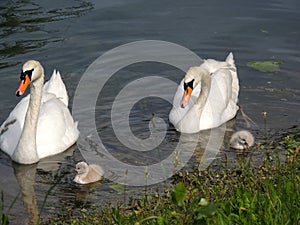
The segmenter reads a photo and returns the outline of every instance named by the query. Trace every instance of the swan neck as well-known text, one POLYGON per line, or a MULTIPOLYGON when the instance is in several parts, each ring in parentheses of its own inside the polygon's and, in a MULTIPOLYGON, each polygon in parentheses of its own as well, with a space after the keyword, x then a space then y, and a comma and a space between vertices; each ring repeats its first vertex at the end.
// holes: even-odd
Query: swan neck
POLYGON ((196 105, 198 105, 202 110, 206 103, 208 96, 210 92, 211 86, 211 77, 208 71, 203 69, 204 70, 200 70, 199 75, 200 80, 201 84, 201 91, 197 100, 196 105))
POLYGON ((31 83, 30 90, 30 96, 29 105, 26 113, 25 120, 23 128, 19 142, 14 152, 13 156, 13 160, 19 163, 24 164, 31 164, 39 161, 38 153, 37 152, 36 141, 37 127, 40 109, 41 104, 43 87, 44 79, 44 73, 36 80, 31 83))

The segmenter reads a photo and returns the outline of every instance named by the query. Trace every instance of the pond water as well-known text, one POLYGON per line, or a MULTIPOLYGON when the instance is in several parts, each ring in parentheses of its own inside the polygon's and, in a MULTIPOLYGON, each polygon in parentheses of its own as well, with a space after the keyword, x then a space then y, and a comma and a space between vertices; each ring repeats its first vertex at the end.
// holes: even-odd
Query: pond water
MULTIPOLYGON (((81 77, 91 63, 107 51, 133 41, 152 40, 160 40, 175 43, 189 49, 202 58, 213 58, 223 61, 229 52, 233 52, 238 71, 240 86, 239 101, 247 115, 253 119, 257 125, 250 128, 259 141, 266 129, 274 131, 279 131, 300 124, 299 110, 300 102, 299 79, 300 45, 299 21, 300 15, 300 4, 298 0, 243 1, 233 0, 224 4, 214 0, 208 2, 140 1, 136 0, 116 1, 84 1, 80 0, 64 1, 36 1, 32 0, 22 1, 10 1, 0 2, 0 83, 1 87, 0 98, 1 103, 0 114, 0 121, 4 121, 19 100, 14 93, 17 87, 22 63, 30 59, 37 59, 43 63, 47 80, 54 69, 58 69, 61 73, 69 94, 71 106, 77 86, 81 77), (262 72, 246 66, 249 61, 280 61, 280 70, 276 72, 262 72), (262 112, 267 112, 267 120, 263 119, 262 112)), ((64 154, 44 160, 37 165, 23 166, 14 164, 6 154, 0 152, 0 189, 4 194, 4 199, 6 210, 17 195, 17 200, 10 212, 13 224, 22 224, 34 219, 38 209, 45 216, 49 214, 69 210, 76 210, 109 201, 124 200, 123 191, 109 179, 91 186, 81 186, 73 183, 75 163, 84 158, 76 145, 64 154), (47 202, 43 207, 43 201, 47 196, 47 202)), ((130 116, 130 124, 132 132, 141 139, 149 137, 149 123, 154 115, 163 119, 167 125, 165 138, 159 150, 143 152, 130 151, 117 141, 110 119, 113 102, 120 91, 128 84, 137 79, 154 75, 166 78, 179 83, 185 73, 173 66, 152 62, 142 62, 128 66, 117 72, 105 84, 98 98, 95 113, 96 126, 103 143, 120 161, 137 165, 149 165, 167 157, 173 152, 161 149, 172 149, 181 135, 168 123, 168 114, 172 105, 164 100, 153 97, 145 98, 133 106, 130 116)), ((228 123, 222 151, 227 151, 226 142, 227 138, 233 130, 247 128, 239 113, 236 119, 228 123)), ((200 142, 205 140, 211 132, 206 131, 201 134, 200 142)), ((124 56, 116 56, 116 62, 124 56)), ((90 129, 83 124, 81 129, 90 129)), ((145 189, 131 189, 135 192, 145 189)), ((116 174, 110 173, 111 178, 116 174)))

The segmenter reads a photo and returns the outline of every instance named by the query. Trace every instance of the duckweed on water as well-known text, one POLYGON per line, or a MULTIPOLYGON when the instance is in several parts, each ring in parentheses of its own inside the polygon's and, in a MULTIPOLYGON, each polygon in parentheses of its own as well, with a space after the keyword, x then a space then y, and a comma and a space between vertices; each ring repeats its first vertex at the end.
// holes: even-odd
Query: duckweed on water
POLYGON ((281 62, 275 61, 252 61, 247 63, 247 66, 260 71, 263 72, 278 72, 280 70, 280 66, 281 62))

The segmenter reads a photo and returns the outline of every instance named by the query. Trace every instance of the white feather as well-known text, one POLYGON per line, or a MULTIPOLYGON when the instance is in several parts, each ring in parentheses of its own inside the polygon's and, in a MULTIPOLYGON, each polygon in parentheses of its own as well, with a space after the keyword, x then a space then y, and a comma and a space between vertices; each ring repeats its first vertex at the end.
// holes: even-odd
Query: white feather
MULTIPOLYGON (((37 161, 42 158, 60 153, 66 150, 77 141, 79 134, 77 127, 77 122, 74 121, 67 106, 68 104, 68 95, 64 84, 60 76, 59 72, 54 71, 50 80, 43 86, 43 84, 36 84, 36 89, 42 89, 43 88, 41 101, 38 103, 29 105, 30 97, 30 93, 20 101, 12 111, 0 127, 0 148, 9 155, 18 163, 27 164, 35 163, 37 161), (30 137, 30 132, 35 133, 34 126, 30 127, 27 131, 24 130, 25 117, 29 107, 31 107, 32 111, 37 111, 40 107, 36 130, 36 136, 31 140, 20 140, 22 133, 28 132, 30 137), (17 158, 12 157, 14 154, 19 145, 23 145, 22 149, 17 158), (30 149, 30 146, 35 146, 33 142, 37 143, 35 149, 30 149), (39 158, 34 157, 35 152, 39 158)), ((32 83, 38 79, 44 76, 42 66, 38 63, 31 66, 33 67, 38 65, 42 68, 35 68, 34 71, 42 71, 41 74, 35 74, 35 79, 32 83)), ((37 90, 36 95, 40 95, 37 90)), ((30 64, 26 64, 29 68, 30 64)))
POLYGON ((179 132, 188 133, 195 133, 203 130, 217 127, 235 117, 236 113, 239 108, 237 105, 239 89, 239 83, 237 75, 237 72, 232 53, 227 56, 226 61, 219 61, 212 59, 206 60, 199 66, 211 73, 211 86, 209 94, 203 109, 201 112, 195 105, 195 104, 201 91, 201 81, 193 90, 191 98, 187 107, 183 108, 179 105, 184 92, 183 87, 184 78, 181 82, 174 97, 173 103, 173 107, 169 115, 169 120, 179 132))

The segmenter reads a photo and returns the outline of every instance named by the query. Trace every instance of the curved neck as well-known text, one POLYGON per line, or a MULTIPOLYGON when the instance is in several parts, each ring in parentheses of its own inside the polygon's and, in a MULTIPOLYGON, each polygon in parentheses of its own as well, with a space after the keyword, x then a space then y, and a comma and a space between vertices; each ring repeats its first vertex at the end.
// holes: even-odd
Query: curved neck
POLYGON ((31 164, 40 160, 37 153, 36 142, 37 127, 39 115, 42 96, 43 87, 44 79, 44 73, 42 76, 33 82, 31 83, 30 90, 30 96, 29 105, 26 113, 25 120, 23 128, 19 142, 14 152, 13 156, 13 160, 19 163, 26 164, 31 164))
POLYGON ((199 67, 197 80, 200 82, 201 82, 201 91, 198 98, 196 103, 194 104, 196 105, 201 109, 203 108, 206 103, 208 96, 210 92, 211 86, 211 77, 208 71, 199 67))

